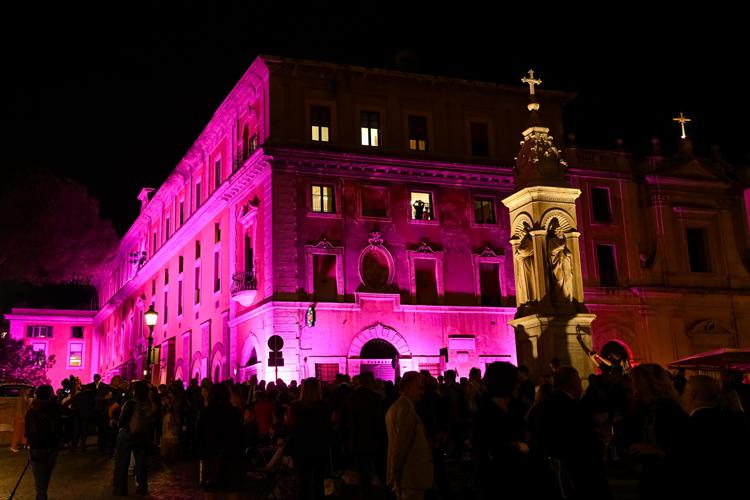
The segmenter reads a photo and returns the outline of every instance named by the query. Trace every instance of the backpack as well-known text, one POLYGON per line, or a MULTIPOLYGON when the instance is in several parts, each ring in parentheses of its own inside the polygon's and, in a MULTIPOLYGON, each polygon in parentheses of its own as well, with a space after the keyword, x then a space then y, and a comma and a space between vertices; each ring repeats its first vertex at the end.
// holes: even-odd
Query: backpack
POLYGON ((33 409, 29 411, 27 418, 27 438, 32 446, 41 447, 57 447, 60 436, 60 429, 59 423, 55 415, 50 412, 43 409, 33 409))
POLYGON ((129 433, 134 436, 145 437, 150 435, 153 429, 154 417, 154 412, 150 402, 136 402, 134 410, 129 422, 129 433))

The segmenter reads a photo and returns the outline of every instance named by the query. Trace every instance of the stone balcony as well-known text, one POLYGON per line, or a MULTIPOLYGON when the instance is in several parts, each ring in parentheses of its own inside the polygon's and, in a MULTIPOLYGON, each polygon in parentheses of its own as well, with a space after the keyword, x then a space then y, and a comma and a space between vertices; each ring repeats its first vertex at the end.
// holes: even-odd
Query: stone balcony
POLYGON ((254 270, 236 273, 232 278, 231 293, 231 299, 237 302, 244 307, 250 306, 253 302, 257 293, 257 281, 254 270))

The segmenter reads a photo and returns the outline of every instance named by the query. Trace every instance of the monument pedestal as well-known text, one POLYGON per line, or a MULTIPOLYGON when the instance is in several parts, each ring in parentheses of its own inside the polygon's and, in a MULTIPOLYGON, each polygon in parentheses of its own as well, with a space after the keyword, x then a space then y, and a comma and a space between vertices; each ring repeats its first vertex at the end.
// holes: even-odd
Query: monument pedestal
POLYGON ((577 369, 583 381, 594 372, 594 365, 580 344, 577 337, 579 332, 584 343, 590 350, 591 346, 591 324, 597 316, 589 313, 557 314, 536 313, 517 318, 508 323, 515 329, 518 358, 518 363, 525 365, 529 368, 530 374, 534 379, 550 372, 549 363, 552 358, 557 357, 562 365, 572 366, 577 369))

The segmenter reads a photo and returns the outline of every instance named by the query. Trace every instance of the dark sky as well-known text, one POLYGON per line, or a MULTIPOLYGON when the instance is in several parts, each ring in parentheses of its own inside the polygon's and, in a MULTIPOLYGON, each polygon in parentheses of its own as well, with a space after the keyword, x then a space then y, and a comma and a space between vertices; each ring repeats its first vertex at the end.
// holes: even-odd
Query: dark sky
POLYGON ((694 120, 688 129, 699 154, 706 154, 715 142, 732 162, 745 164, 750 147, 747 138, 750 103, 743 78, 747 61, 742 16, 714 15, 704 8, 662 15, 644 8, 632 11, 577 11, 541 12, 541 4, 522 4, 506 11, 487 9, 493 2, 451 4, 445 11, 436 10, 437 2, 413 5, 371 2, 337 11, 330 2, 274 2, 118 2, 119 10, 100 10, 114 1, 81 6, 72 1, 53 7, 31 3, 27 11, 0 12, 4 93, 2 169, 20 171, 30 166, 45 167, 83 182, 100 201, 102 212, 122 235, 138 212, 137 192, 145 185, 158 186, 174 167, 255 56, 264 53, 393 68, 396 54, 405 49, 416 55, 421 72, 521 85, 519 79, 532 65, 544 81, 544 87, 575 92, 578 96, 566 109, 566 132, 574 132, 580 146, 612 148, 617 138, 624 138, 626 150, 647 152, 651 137, 661 137, 666 152, 674 151, 679 129, 670 119, 681 110, 694 120))

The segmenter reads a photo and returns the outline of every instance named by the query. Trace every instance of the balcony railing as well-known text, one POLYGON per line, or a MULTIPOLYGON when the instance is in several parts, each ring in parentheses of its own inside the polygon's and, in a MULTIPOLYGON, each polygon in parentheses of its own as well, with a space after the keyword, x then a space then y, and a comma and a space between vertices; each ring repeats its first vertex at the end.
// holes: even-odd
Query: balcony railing
POLYGON ((232 277, 231 294, 231 299, 246 307, 251 305, 253 302, 257 293, 257 281, 254 270, 237 273, 232 277))
POLYGON ((253 291, 257 290, 257 282, 255 274, 255 271, 247 271, 234 274, 232 280, 231 293, 233 294, 245 291, 253 291))

